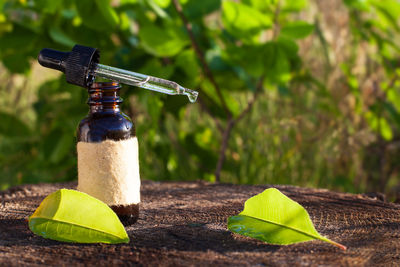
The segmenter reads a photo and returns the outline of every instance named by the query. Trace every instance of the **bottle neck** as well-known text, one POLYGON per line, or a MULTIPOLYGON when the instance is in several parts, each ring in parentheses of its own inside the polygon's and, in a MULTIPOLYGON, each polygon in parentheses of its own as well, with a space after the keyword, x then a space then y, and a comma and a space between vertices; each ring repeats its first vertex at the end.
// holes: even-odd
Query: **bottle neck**
POLYGON ((121 87, 118 82, 94 82, 88 90, 89 94, 88 104, 90 108, 89 112, 90 114, 99 113, 120 113, 120 105, 123 101, 119 95, 119 91, 121 87))

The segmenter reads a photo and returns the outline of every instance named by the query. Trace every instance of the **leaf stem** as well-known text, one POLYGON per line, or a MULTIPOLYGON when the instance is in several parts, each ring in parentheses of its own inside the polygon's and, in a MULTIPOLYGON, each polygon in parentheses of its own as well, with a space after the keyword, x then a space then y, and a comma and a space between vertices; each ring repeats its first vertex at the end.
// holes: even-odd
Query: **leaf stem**
POLYGON ((324 237, 323 241, 325 241, 337 247, 338 247, 343 250, 347 250, 347 247, 341 244, 331 240, 325 237, 324 237))
POLYGON ((280 1, 278 0, 276 4, 276 7, 274 12, 273 21, 274 26, 273 27, 273 39, 276 39, 278 36, 280 31, 279 22, 279 15, 281 10, 280 1))

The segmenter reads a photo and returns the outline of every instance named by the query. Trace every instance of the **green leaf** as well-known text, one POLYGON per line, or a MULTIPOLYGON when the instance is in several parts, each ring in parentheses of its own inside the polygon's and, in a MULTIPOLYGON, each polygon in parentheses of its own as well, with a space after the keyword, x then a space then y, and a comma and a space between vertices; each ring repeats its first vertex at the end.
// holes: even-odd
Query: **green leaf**
MULTIPOLYGON (((167 12, 164 11, 164 10, 157 1, 153 0, 146 0, 147 3, 160 18, 166 19, 170 19, 170 18, 167 12)), ((161 4, 163 4, 164 1, 160 0, 161 4)))
POLYGON ((169 57, 173 56, 177 54, 188 44, 188 40, 185 34, 179 28, 175 27, 169 27, 161 28, 151 24, 146 24, 141 27, 139 33, 139 38, 141 39, 143 48, 148 52, 156 56, 165 57, 169 57))
POLYGON ((266 59, 264 56, 264 46, 243 45, 239 47, 235 45, 227 46, 227 47, 223 54, 224 60, 233 64, 241 66, 246 72, 255 77, 261 76, 264 70, 264 62, 266 59), (251 58, 253 60, 248 60, 251 58))
POLYGON ((14 53, 27 50, 28 49, 33 46, 32 45, 33 41, 36 39, 37 35, 32 31, 28 29, 18 25, 13 25, 13 30, 12 32, 8 32, 1 36, 0 49, 0 53, 2 54, 6 52, 4 51, 11 51, 14 53))
POLYGON ((57 43, 61 44, 67 47, 72 47, 77 43, 74 41, 63 32, 60 28, 54 26, 49 29, 49 34, 52 40, 53 40, 57 43))
POLYGON ((61 241, 83 243, 108 243, 112 244, 123 243, 129 243, 129 238, 123 226, 114 212, 104 203, 97 199, 79 191, 65 189, 61 189, 47 196, 29 219, 29 227, 32 232, 45 238, 61 241))
POLYGON ((135 4, 139 1, 137 0, 120 0, 120 4, 121 6, 125 5, 129 5, 130 3, 130 5, 135 4))
POLYGON ((146 105, 148 108, 148 112, 150 116, 151 120, 149 123, 155 128, 158 126, 159 120, 162 113, 162 110, 164 102, 160 100, 160 95, 145 94, 143 97, 146 101, 146 105))
POLYGON ((75 2, 78 13, 81 18, 84 25, 94 30, 101 32, 108 31, 114 31, 119 22, 119 19, 114 9, 110 5, 110 0, 104 0, 88 1, 76 0, 75 2))
POLYGON ((388 101, 392 104, 397 111, 400 111, 400 96, 399 92, 398 92, 393 88, 389 88, 387 92, 387 97, 388 101))
POLYGON ((4 112, 0 112, 0 135, 1 135, 9 137, 19 137, 28 136, 31 134, 28 126, 16 116, 15 115, 4 112))
POLYGON ((383 104, 383 108, 387 111, 389 115, 393 120, 396 124, 398 126, 400 126, 400 115, 396 108, 392 103, 388 102, 384 102, 383 104))
POLYGON ((316 231, 307 211, 301 205, 287 197, 278 190, 274 188, 270 188, 259 194, 249 199, 245 202, 244 209, 239 215, 228 218, 228 229, 232 232, 258 239, 271 244, 284 245, 313 240, 317 239, 328 242, 341 248, 346 250, 346 247, 322 236, 316 231))
POLYGON ((298 46, 295 41, 292 40, 292 39, 281 37, 279 37, 277 41, 277 45, 283 49, 284 49, 288 58, 295 58, 298 54, 299 47, 298 46))
POLYGON ((351 8, 358 9, 361 11, 369 11, 369 4, 364 0, 343 0, 344 4, 349 7, 351 8))
POLYGON ((374 0, 370 0, 369 3, 371 6, 375 7, 377 12, 378 18, 376 22, 383 25, 387 28, 391 27, 399 31, 398 19, 398 15, 400 11, 400 3, 396 0, 388 0, 382 1, 374 0))
POLYGON ((34 3, 34 4, 41 12, 46 13, 55 14, 60 8, 61 10, 64 4, 62 0, 55 1, 53 0, 36 0, 34 3))
POLYGON ((12 72, 17 73, 26 74, 29 72, 31 65, 29 61, 29 56, 21 52, 20 54, 17 53, 13 54, 11 53, 6 55, 2 57, 2 62, 6 68, 12 72))
POLYGON ((298 21, 288 24, 282 28, 281 33, 283 35, 291 38, 298 39, 304 38, 310 34, 311 34, 314 29, 314 25, 308 23, 303 21, 298 21))
POLYGON ((284 0, 283 3, 282 7, 282 11, 289 12, 298 12, 307 7, 308 3, 308 1, 306 0, 284 0))
POLYGON ((104 19, 108 24, 112 28, 116 28, 119 22, 119 18, 117 14, 110 4, 110 0, 96 0, 96 2, 97 6, 101 13, 104 19))
POLYGON ((154 0, 154 2, 158 5, 163 8, 166 8, 170 5, 171 1, 172 0, 154 0))
POLYGON ((274 0, 243 0, 242 2, 247 5, 256 8, 257 10, 264 11, 271 11, 274 7, 275 9, 274 0))
POLYGON ((272 25, 272 21, 270 17, 265 14, 260 12, 256 9, 251 7, 244 4, 239 3, 230 1, 223 1, 223 13, 222 20, 224 25, 228 32, 234 36, 239 38, 243 41, 248 42, 254 39, 263 30, 267 29, 272 25))
POLYGON ((159 58, 154 58, 153 56, 153 58, 147 61, 141 69, 140 67, 140 72, 148 74, 153 76, 158 77, 165 79, 169 79, 174 72, 175 66, 172 64, 164 65, 159 58))
POLYGON ((287 48, 276 43, 267 44, 264 54, 269 55, 265 60, 265 64, 267 71, 266 77, 273 83, 281 84, 286 84, 290 80, 291 76, 290 69, 291 67, 289 59, 287 55, 287 48))
POLYGON ((195 0, 190 0, 184 3, 183 4, 183 11, 186 16, 191 20, 200 19, 210 13, 214 12, 219 9, 220 9, 221 4, 221 0, 201 0, 203 1, 195 0))
POLYGON ((365 117, 367 122, 371 129, 380 134, 384 139, 389 141, 393 139, 393 132, 390 125, 384 117, 379 116, 374 113, 370 111, 369 111, 365 113, 365 117))
POLYGON ((59 138, 55 147, 53 147, 51 155, 48 160, 53 163, 57 163, 61 161, 69 152, 74 150, 75 149, 74 144, 74 140, 73 135, 69 133, 65 133, 59 138))
POLYGON ((181 68, 184 73, 188 76, 193 79, 199 78, 200 68, 197 62, 196 56, 193 50, 192 49, 188 49, 186 50, 181 52, 176 58, 176 65, 180 68, 181 68))
MULTIPOLYGON (((224 90, 222 92, 223 99, 224 99, 226 103, 228 108, 232 113, 235 116, 239 115, 240 111, 240 106, 238 102, 228 91, 224 90)), ((201 90, 209 96, 210 96, 215 103, 219 103, 215 105, 217 105, 222 108, 222 103, 221 103, 217 94, 215 88, 208 80, 202 82, 201 90)))

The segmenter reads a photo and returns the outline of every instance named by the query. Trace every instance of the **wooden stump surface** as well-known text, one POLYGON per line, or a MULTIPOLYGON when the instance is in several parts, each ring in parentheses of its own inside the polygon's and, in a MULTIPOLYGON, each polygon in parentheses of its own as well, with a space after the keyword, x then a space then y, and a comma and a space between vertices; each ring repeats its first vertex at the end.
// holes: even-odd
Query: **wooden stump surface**
POLYGON ((255 186, 216 184, 211 184, 200 182, 156 182, 144 181, 142 185, 142 199, 140 216, 137 223, 126 228, 131 240, 129 244, 114 245, 100 244, 82 244, 64 243, 46 239, 33 234, 28 228, 27 217, 33 213, 44 197, 60 188, 75 188, 77 183, 27 185, 12 188, 0 193, 0 266, 41 265, 59 266, 92 265, 104 266, 117 265, 207 266, 207 265, 260 266, 400 266, 400 205, 384 202, 375 197, 331 192, 326 190, 309 189, 289 186, 274 186, 291 198, 297 201, 307 209, 316 228, 321 234, 348 247, 346 251, 320 241, 312 241, 286 246, 271 245, 249 238, 230 233, 226 228, 227 218, 241 211, 245 200, 271 186, 255 186))

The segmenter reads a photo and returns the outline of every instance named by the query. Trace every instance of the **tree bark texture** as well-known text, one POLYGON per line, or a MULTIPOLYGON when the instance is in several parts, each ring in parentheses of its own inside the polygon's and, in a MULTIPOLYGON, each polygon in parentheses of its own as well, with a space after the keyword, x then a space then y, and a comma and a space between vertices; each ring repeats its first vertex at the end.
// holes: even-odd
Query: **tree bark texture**
POLYGON ((393 266, 400 265, 400 205, 386 202, 373 195, 358 195, 332 192, 327 190, 302 188, 291 186, 274 186, 306 208, 317 230, 323 235, 346 246, 346 252, 322 241, 314 241, 285 246, 270 245, 250 238, 233 234, 226 229, 227 217, 237 214, 242 210, 245 200, 271 186, 270 185, 256 186, 220 184, 210 184, 202 182, 158 182, 144 181, 142 187, 142 199, 140 215, 137 223, 126 228, 131 240, 129 244, 114 245, 98 244, 82 244, 64 243, 46 239, 33 234, 28 227, 27 218, 33 213, 45 196, 61 188, 76 188, 76 183, 26 185, 16 187, 0 192, 0 266, 19 266, 23 265, 36 266, 43 265, 60 266, 91 265, 102 266, 118 265, 207 266, 213 265, 226 266, 265 266, 393 266))

